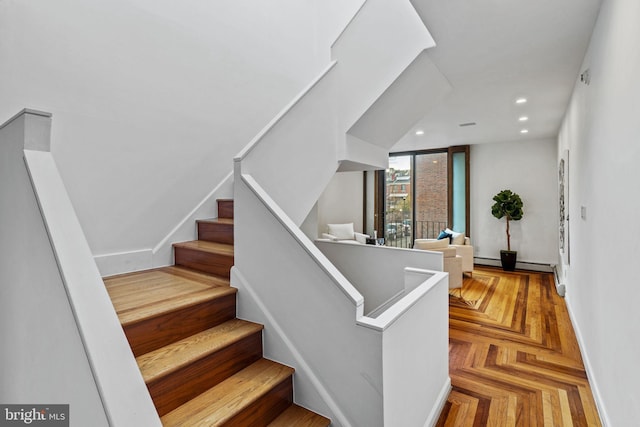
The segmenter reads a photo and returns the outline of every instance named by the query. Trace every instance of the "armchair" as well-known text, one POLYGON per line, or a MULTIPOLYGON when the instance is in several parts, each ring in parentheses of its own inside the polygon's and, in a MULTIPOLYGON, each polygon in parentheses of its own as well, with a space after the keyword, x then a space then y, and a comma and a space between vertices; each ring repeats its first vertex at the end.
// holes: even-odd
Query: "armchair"
POLYGON ((456 254, 462 257, 462 272, 472 274, 474 266, 474 249, 470 242, 470 238, 465 236, 463 244, 450 244, 449 246, 456 249, 456 254))
POLYGON ((414 245, 414 249, 438 251, 443 253, 443 271, 450 273, 449 274, 449 289, 453 289, 460 288, 462 294, 463 274, 462 257, 456 254, 456 249, 450 246, 447 240, 425 239, 416 239, 414 245))
POLYGON ((353 223, 348 223, 344 224, 327 224, 327 233, 322 233, 322 238, 334 241, 339 241, 343 243, 347 243, 366 244, 366 239, 370 237, 369 235, 357 232, 354 231, 353 223))
POLYGON ((455 233, 459 235, 455 237, 450 244, 448 238, 438 240, 436 239, 416 239, 414 242, 414 248, 421 249, 418 246, 425 242, 434 241, 443 242, 450 248, 455 248, 456 255, 460 256, 462 259, 462 272, 472 274, 474 266, 474 251, 469 238, 460 233, 455 233))

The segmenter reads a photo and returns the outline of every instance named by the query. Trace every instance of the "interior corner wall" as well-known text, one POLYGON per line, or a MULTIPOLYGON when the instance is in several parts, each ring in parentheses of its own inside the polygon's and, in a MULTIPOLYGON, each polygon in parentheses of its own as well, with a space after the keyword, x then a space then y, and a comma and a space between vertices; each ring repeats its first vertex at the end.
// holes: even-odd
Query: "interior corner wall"
POLYGON ((0 6, 0 123, 26 107, 53 113, 51 149, 94 256, 137 252, 155 247, 233 168, 233 157, 330 62, 329 47, 363 0, 339 0, 302 2, 291 0, 224 2, 192 1, 187 5, 174 1, 122 0, 106 2, 1 0, 0 6))
POLYGON ((500 250, 507 248, 505 219, 499 220, 491 215, 492 197, 501 190, 509 189, 519 194, 524 202, 524 215, 522 220, 510 222, 511 248, 518 251, 518 261, 545 264, 553 264, 557 263, 558 243, 558 223, 557 174, 556 165, 557 143, 552 139, 471 145, 470 154, 470 196, 471 236, 475 257, 493 259, 500 259, 500 250))
POLYGON ((354 223, 354 230, 358 232, 363 232, 363 172, 359 171, 357 172, 340 172, 336 173, 318 201, 317 219, 318 229, 318 236, 327 231, 326 226, 330 223, 354 223))
POLYGON ((558 159, 564 150, 569 150, 569 237, 570 263, 562 265, 562 278, 566 286, 566 298, 604 426, 619 426, 636 425, 640 416, 640 370, 637 365, 640 358, 640 310, 635 306, 640 297, 636 265, 640 256, 640 223, 636 220, 640 207, 638 184, 640 180, 640 128, 637 123, 640 112, 640 52, 637 47, 640 34, 637 18, 640 14, 640 1, 604 0, 581 71, 589 70, 590 80, 588 85, 580 82, 577 75, 575 89, 558 140, 558 159))

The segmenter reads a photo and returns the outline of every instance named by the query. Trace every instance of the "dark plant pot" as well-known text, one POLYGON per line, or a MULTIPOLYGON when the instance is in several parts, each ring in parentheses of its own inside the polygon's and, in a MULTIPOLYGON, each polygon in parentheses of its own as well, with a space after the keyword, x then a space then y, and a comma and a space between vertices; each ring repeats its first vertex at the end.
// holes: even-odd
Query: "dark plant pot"
POLYGON ((502 267, 504 271, 514 271, 516 263, 517 257, 517 251, 513 251, 501 250, 500 253, 501 257, 501 261, 502 267))

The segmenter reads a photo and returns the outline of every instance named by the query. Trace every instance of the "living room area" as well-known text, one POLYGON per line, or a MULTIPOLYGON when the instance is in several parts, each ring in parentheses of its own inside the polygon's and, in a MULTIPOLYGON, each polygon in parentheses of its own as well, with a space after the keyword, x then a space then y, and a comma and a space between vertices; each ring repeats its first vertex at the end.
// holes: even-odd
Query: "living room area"
MULTIPOLYGON (((388 222, 410 224, 400 232, 391 236, 383 228, 376 230, 374 219, 374 172, 337 172, 318 202, 317 209, 317 230, 305 230, 313 239, 327 232, 326 224, 353 223, 355 231, 385 239, 386 246, 412 248, 415 239, 436 238, 441 231, 448 227, 469 237, 473 250, 474 263, 481 265, 500 265, 500 250, 506 249, 505 223, 492 216, 493 195, 508 187, 522 197, 525 214, 523 221, 512 222, 511 227, 512 240, 518 253, 519 266, 534 270, 551 271, 550 265, 557 263, 557 221, 558 211, 556 166, 557 144, 552 138, 533 141, 524 141, 470 145, 469 196, 468 209, 470 221, 468 225, 464 225, 464 213, 462 229, 444 221, 438 222, 436 227, 426 230, 419 219, 421 213, 410 211, 396 209, 394 213, 402 212, 406 217, 399 219, 393 219, 388 222)), ((404 206, 409 206, 415 196, 405 193, 404 206)), ((410 190, 410 184, 401 184, 410 190)))

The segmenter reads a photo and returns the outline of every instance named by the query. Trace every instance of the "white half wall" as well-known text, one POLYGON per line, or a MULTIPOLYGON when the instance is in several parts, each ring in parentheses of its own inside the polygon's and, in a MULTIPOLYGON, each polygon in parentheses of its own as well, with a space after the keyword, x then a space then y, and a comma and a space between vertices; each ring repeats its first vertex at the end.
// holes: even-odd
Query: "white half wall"
POLYGON ((409 267, 426 270, 443 271, 443 257, 441 252, 406 249, 373 245, 351 244, 339 242, 316 240, 315 244, 327 258, 349 281, 364 297, 364 314, 372 317, 372 312, 405 292, 405 268, 409 267))
POLYGON ((581 72, 589 69, 590 85, 581 83, 578 75, 572 99, 559 135, 558 160, 565 150, 569 150, 569 214, 570 264, 563 264, 563 259, 556 255, 561 267, 560 275, 566 286, 566 299, 604 426, 634 426, 640 417, 640 371, 637 366, 640 355, 640 311, 637 307, 640 291, 637 282, 636 264, 640 256, 640 223, 635 219, 640 209, 638 186, 640 179, 640 129, 638 125, 640 90, 640 52, 637 46, 640 35, 637 19, 640 14, 640 2, 620 0, 604 0, 581 72))
POLYGON ((499 251, 507 248, 505 219, 499 220, 491 215, 492 197, 501 190, 509 189, 519 194, 524 202, 524 215, 522 220, 510 222, 512 250, 518 250, 518 261, 545 264, 553 264, 557 263, 558 241, 558 224, 557 171, 556 165, 557 147, 556 140, 540 140, 471 145, 470 155, 471 195, 471 235, 475 258, 500 259, 499 251))
POLYGON ((0 130, 0 233, 0 338, 2 344, 0 351, 0 401, 4 403, 42 403, 69 404, 74 423, 102 426, 108 426, 108 421, 83 346, 38 206, 23 159, 25 134, 24 118, 20 117, 0 130))
POLYGON ((329 47, 363 0, 301 2, 293 0, 225 2, 190 1, 187 5, 166 0, 135 0, 89 3, 77 0, 23 2, 10 0, 0 2, 0 123, 25 107, 50 111, 56 120, 52 130, 52 151, 94 256, 133 254, 130 265, 138 266, 158 244, 233 170, 233 156, 330 62, 329 47))
POLYGON ((160 421, 150 396, 80 228, 49 150, 50 114, 25 109, 5 125, 0 127, 0 259, 0 403, 42 404, 69 404, 71 425, 159 426, 160 421))

